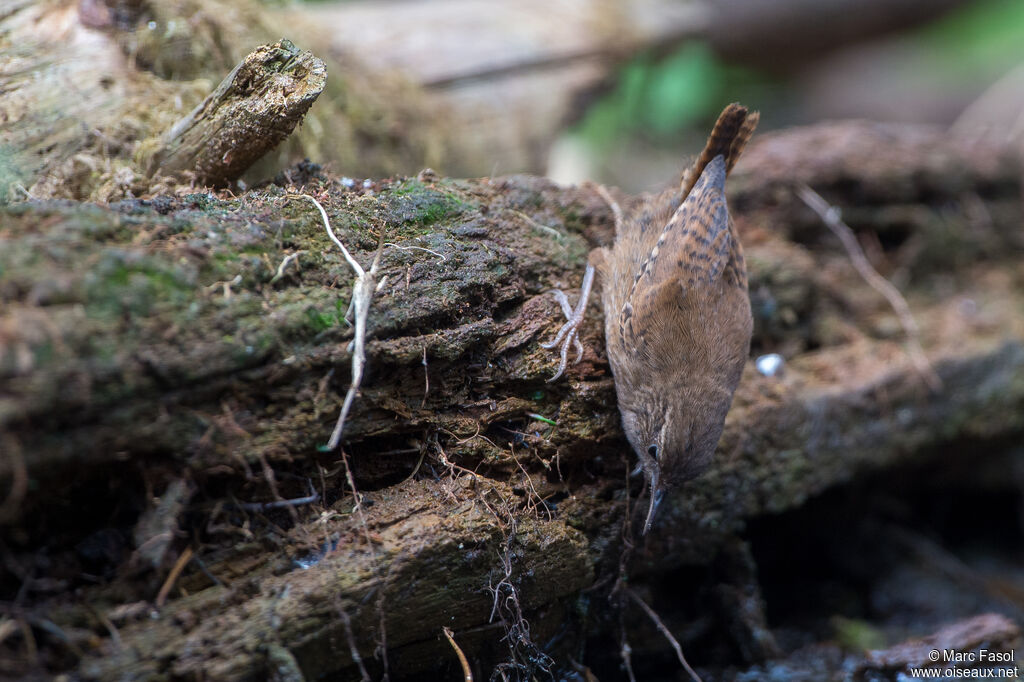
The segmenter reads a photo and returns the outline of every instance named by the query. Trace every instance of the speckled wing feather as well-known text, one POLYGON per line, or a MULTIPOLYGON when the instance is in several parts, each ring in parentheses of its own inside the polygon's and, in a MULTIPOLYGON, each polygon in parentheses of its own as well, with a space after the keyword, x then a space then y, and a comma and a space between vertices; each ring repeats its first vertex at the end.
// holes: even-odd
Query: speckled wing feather
POLYGON ((711 286, 731 263, 734 249, 724 192, 726 165, 724 157, 719 154, 707 165, 690 193, 666 224, 650 254, 638 269, 629 292, 619 313, 619 334, 624 344, 643 355, 646 349, 645 336, 637 331, 643 329, 656 330, 665 323, 665 309, 657 300, 665 296, 681 301, 684 293, 711 286))
POLYGON ((598 249, 597 267, 602 277, 602 292, 608 323, 608 347, 610 356, 623 353, 647 358, 653 353, 649 348, 650 338, 677 335, 680 308, 703 305, 702 301, 717 300, 720 288, 734 287, 746 293, 747 285, 742 249, 729 217, 724 194, 725 178, 751 137, 760 117, 738 104, 731 104, 723 110, 701 154, 683 178, 680 193, 666 193, 651 199, 626 221, 618 225, 615 245, 611 250, 598 249))
POLYGON ((723 272, 731 252, 731 237, 724 191, 726 164, 724 157, 720 155, 707 164, 692 190, 665 226, 649 256, 636 273, 627 302, 633 299, 637 292, 675 278, 686 288, 710 284, 723 272))

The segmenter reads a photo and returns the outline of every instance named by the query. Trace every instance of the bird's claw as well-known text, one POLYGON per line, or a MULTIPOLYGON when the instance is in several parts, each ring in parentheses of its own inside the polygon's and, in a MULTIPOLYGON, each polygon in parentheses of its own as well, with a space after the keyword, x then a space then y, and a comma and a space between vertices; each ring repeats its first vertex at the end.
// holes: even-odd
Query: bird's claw
POLYGON ((568 363, 568 355, 570 344, 576 349, 577 355, 574 364, 580 362, 583 352, 583 347, 578 337, 578 327, 582 321, 582 317, 570 316, 568 321, 563 325, 555 339, 549 343, 540 343, 541 347, 548 349, 560 346, 560 360, 557 372, 549 379, 548 383, 555 381, 564 373, 568 363))
POLYGON ((568 363, 568 353, 571 345, 577 353, 574 365, 581 361, 584 349, 579 337, 579 328, 582 323, 594 277, 594 270, 592 266, 588 265, 586 270, 579 300, 575 309, 572 308, 565 294, 559 290, 552 290, 555 295, 567 319, 552 342, 539 344, 542 348, 549 349, 560 346, 560 360, 557 372, 549 379, 548 383, 555 381, 564 373, 568 363))

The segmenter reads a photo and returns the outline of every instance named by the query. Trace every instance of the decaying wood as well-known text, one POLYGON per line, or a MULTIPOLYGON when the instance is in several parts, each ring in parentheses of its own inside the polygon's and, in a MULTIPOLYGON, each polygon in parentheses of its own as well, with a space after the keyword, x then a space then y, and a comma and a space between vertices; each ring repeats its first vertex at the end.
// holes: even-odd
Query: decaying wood
POLYGON ((256 161, 283 141, 301 120, 325 87, 327 75, 325 63, 308 51, 301 51, 289 41, 283 40, 271 45, 261 46, 244 58, 215 90, 187 116, 165 133, 151 163, 151 174, 159 173, 191 179, 202 185, 222 186, 238 178, 256 161))
MULTIPOLYGON (((239 101, 240 89, 219 93, 217 122, 231 124, 221 131, 193 120, 175 131, 186 136, 165 141, 164 134, 199 105, 252 50, 290 36, 316 52, 316 29, 295 9, 273 9, 255 0, 171 0, 159 3, 126 3, 103 0, 58 0, 42 3, 16 0, 0 10, 0 162, 0 202, 32 196, 111 201, 152 191, 152 154, 169 142, 164 168, 179 172, 199 163, 199 175, 218 181, 270 146, 252 138, 266 135, 273 142, 293 125, 320 86, 327 93, 305 115, 303 125, 251 172, 260 181, 302 158, 333 162, 336 171, 353 176, 384 176, 406 169, 461 165, 459 135, 449 128, 438 103, 429 103, 417 87, 396 73, 367 69, 356 55, 324 59, 332 78, 323 86, 322 66, 306 54, 269 78, 264 100, 239 101), (263 115, 278 105, 286 106, 279 119, 263 115), (289 82, 306 70, 308 81, 289 82)), ((214 100, 207 98, 203 117, 210 119, 214 100)), ((252 62, 234 75, 256 74, 252 62)), ((252 80, 235 84, 252 87, 252 80)))
POLYGON ((866 661, 858 668, 858 679, 870 679, 869 674, 885 672, 892 674, 901 672, 905 675, 911 675, 911 669, 931 668, 941 670, 948 670, 952 668, 988 670, 1014 666, 1014 652, 1024 643, 1019 626, 1005 616, 994 613, 987 613, 966 620, 946 625, 929 636, 909 640, 887 649, 870 651, 866 661), (980 655, 981 650, 986 651, 985 655, 980 655))
MULTIPOLYGON (((84 678, 206 676, 209 680, 259 677, 283 659, 308 679, 329 675, 357 676, 384 632, 393 677, 428 671, 453 658, 441 628, 451 627, 470 661, 543 660, 533 648, 571 621, 576 595, 617 575, 629 464, 595 310, 581 333, 586 355, 562 383, 547 385, 558 358, 538 346, 559 326, 557 303, 545 291, 577 285, 588 245, 612 225, 608 206, 592 188, 563 188, 529 176, 477 181, 444 180, 428 175, 351 189, 322 176, 309 176, 301 190, 317 196, 355 259, 368 263, 383 238, 380 276, 388 279, 370 307, 366 373, 342 443, 361 494, 362 527, 337 457, 323 451, 349 383, 351 329, 344 322, 352 276, 312 207, 273 185, 227 200, 204 194, 95 207, 27 203, 4 209, 0 223, 0 442, 16 442, 33 487, 7 528, 46 529, 48 539, 81 542, 46 514, 54 499, 102 482, 127 496, 156 495, 184 476, 197 487, 188 507, 203 528, 177 540, 204 562, 186 569, 158 617, 136 618, 124 609, 125 591, 152 600, 173 565, 173 551, 148 581, 84 589, 81 599, 116 625, 120 647, 85 607, 57 612, 44 593, 28 590, 28 605, 82 639, 105 638, 80 664, 84 678), (307 498, 314 507, 243 507, 248 503, 307 498)), ((935 130, 851 123, 791 131, 757 141, 737 168, 730 205, 746 247, 756 324, 754 352, 781 351, 787 358, 782 374, 762 377, 749 362, 711 471, 663 502, 660 519, 629 568, 639 578, 686 564, 705 564, 751 518, 796 507, 826 489, 958 444, 999 442, 1024 432, 1024 329, 1020 281, 1020 170, 995 149, 968 146, 935 130), (886 246, 867 250, 878 270, 900 286, 918 323, 922 348, 943 384, 937 393, 924 384, 901 343, 901 327, 883 298, 860 279, 840 244, 793 192, 804 181, 837 207, 854 230, 886 246)), ((18 471, 4 458, 0 494, 6 494, 18 471)))

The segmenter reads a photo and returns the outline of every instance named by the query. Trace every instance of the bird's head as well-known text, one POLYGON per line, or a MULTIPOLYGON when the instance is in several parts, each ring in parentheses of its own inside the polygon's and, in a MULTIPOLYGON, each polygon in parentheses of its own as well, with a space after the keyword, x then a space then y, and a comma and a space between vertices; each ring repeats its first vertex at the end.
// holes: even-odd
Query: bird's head
POLYGON ((640 462, 635 473, 643 472, 650 494, 649 508, 643 530, 644 535, 650 528, 656 511, 665 492, 702 474, 708 468, 722 432, 726 414, 730 408, 735 382, 706 381, 683 387, 666 387, 659 391, 643 391, 647 398, 637 402, 619 399, 625 433, 640 462))

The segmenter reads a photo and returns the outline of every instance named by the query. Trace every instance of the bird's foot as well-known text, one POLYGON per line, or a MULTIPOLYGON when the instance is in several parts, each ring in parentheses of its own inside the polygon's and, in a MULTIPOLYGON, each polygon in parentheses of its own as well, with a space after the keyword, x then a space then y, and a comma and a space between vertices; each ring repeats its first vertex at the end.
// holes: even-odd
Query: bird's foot
POLYGON ((562 291, 552 289, 567 319, 566 323, 562 326, 554 339, 548 343, 540 343, 541 347, 548 349, 558 346, 560 350, 560 362, 557 372, 548 382, 552 382, 558 379, 564 372, 568 363, 568 356, 570 345, 574 348, 577 354, 574 364, 580 362, 583 352, 583 347, 579 339, 579 328, 583 321, 595 273, 594 267, 588 264, 581 289, 581 293, 575 309, 571 307, 567 297, 562 291))

